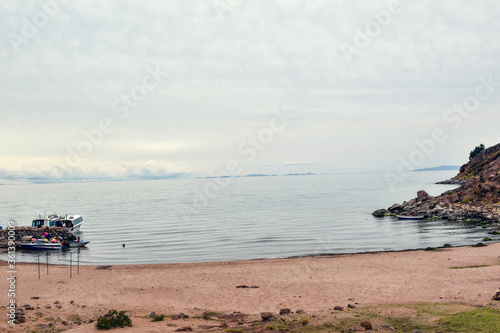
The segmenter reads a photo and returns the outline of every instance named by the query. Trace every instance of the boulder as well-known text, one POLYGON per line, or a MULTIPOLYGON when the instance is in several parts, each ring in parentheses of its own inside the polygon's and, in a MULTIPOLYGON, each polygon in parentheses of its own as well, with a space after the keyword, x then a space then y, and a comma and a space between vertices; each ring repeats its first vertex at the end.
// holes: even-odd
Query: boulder
POLYGON ((25 317, 24 312, 21 308, 17 308, 15 311, 15 320, 16 320, 21 323, 24 323, 26 321, 25 317))
POLYGON ((458 194, 457 193, 453 193, 449 195, 448 196, 449 202, 452 204, 460 201, 460 198, 458 194))
POLYGON ((291 312, 291 310, 287 308, 283 308, 285 309, 280 309, 279 313, 281 314, 279 315, 284 315, 292 313, 291 312))
POLYGON ((420 201, 421 201, 429 197, 429 194, 425 191, 423 190, 421 190, 417 192, 417 200, 420 201))
POLYGON ((271 319, 273 316, 274 315, 270 312, 262 312, 261 315, 261 317, 263 321, 267 321, 271 319))
POLYGON ((375 211, 371 214, 374 216, 377 217, 383 217, 388 214, 390 214, 390 212, 388 210, 384 209, 380 209, 375 211))
POLYGON ((371 330, 373 328, 371 322, 367 321, 363 321, 361 324, 362 327, 366 330, 371 330))
POLYGON ((397 203, 394 203, 389 209, 389 211, 393 213, 401 211, 403 209, 401 205, 397 203))

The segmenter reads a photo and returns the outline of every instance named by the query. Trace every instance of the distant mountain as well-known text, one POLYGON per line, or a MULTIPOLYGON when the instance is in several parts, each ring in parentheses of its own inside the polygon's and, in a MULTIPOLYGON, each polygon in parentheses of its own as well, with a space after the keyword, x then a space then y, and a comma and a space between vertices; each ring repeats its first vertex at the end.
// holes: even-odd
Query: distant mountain
POLYGON ((438 171, 455 170, 459 170, 460 168, 460 166, 452 165, 443 165, 441 166, 433 167, 420 169, 412 170, 415 171, 438 171))
POLYGON ((312 175, 317 175, 314 173, 309 172, 307 173, 290 173, 284 175, 286 176, 297 176, 312 175))

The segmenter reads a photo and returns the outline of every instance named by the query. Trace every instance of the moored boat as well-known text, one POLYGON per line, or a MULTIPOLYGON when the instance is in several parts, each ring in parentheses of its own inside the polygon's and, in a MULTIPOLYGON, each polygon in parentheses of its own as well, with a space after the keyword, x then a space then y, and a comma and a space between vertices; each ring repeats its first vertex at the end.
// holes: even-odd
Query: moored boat
POLYGON ((422 215, 397 215, 398 220, 399 219, 406 220, 420 220, 424 218, 424 216, 422 215))
POLYGON ((81 215, 70 215, 60 216, 56 214, 52 214, 47 216, 48 215, 42 216, 40 215, 32 221, 32 226, 35 227, 42 228, 46 226, 51 227, 59 227, 64 228, 72 232, 77 232, 80 228, 84 221, 81 215))
POLYGON ((33 239, 28 243, 23 243, 19 244, 25 249, 32 250, 59 250, 63 248, 63 246, 60 241, 52 242, 45 239, 33 239))
POLYGON ((68 241, 69 247, 74 248, 85 247, 91 241, 84 241, 70 240, 68 241))

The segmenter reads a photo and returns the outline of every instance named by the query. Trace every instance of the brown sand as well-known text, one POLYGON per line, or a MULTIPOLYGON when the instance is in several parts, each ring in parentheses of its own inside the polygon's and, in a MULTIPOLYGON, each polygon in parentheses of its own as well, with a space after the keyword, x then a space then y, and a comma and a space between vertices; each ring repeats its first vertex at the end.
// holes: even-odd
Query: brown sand
MULTIPOLYGON (((338 305, 345 306, 349 303, 357 303, 357 307, 391 304, 406 304, 416 302, 461 302, 466 304, 485 305, 500 308, 500 304, 490 300, 500 286, 500 242, 483 247, 465 247, 440 249, 429 251, 390 252, 282 259, 205 263, 113 266, 108 269, 98 269, 94 266, 80 266, 80 275, 74 266, 71 280, 68 266, 49 266, 49 275, 46 274, 46 267, 41 264, 41 280, 36 264, 17 264, 16 297, 18 305, 29 304, 36 309, 27 311, 27 323, 13 327, 7 323, 6 309, 2 309, 0 328, 10 329, 14 332, 23 332, 39 323, 49 323, 43 319, 48 316, 72 322, 77 313, 83 320, 95 318, 111 309, 131 311, 134 327, 120 330, 120 332, 168 332, 180 327, 168 327, 165 321, 151 323, 149 319, 136 318, 154 312, 168 315, 182 313, 197 317, 205 311, 229 313, 237 311, 259 317, 260 312, 269 311, 277 314, 281 308, 304 309, 308 314, 329 310, 338 305), (34 324, 35 312, 43 312, 43 317, 34 324), (489 265, 485 267, 457 269, 451 267, 489 265), (240 285, 257 286, 259 288, 235 288, 240 285), (62 305, 62 309, 54 308, 56 299, 62 305)), ((64 326, 57 321, 56 327, 68 329, 72 332, 96 332, 93 324, 72 325, 64 326)), ((7 295, 9 288, 7 278, 0 279, 1 305, 7 305, 10 299, 7 295)), ((3 261, 0 266, 7 277, 7 265, 3 261)))

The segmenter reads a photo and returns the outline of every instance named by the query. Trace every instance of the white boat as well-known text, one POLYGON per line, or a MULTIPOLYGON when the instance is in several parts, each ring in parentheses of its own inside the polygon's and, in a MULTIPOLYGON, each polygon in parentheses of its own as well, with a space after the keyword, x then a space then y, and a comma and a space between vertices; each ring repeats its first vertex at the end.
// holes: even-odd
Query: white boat
POLYGON ((91 242, 89 241, 84 241, 70 240, 68 241, 69 247, 73 248, 84 247, 89 243, 91 242))
POLYGON ((50 214, 52 215, 44 215, 46 216, 39 215, 37 218, 33 219, 32 224, 33 227, 43 228, 45 226, 49 226, 50 222, 55 220, 59 218, 59 216, 55 214, 50 214))
POLYGON ((36 239, 32 240, 28 243, 23 243, 19 244, 25 249, 34 250, 58 250, 62 249, 63 245, 59 241, 55 242, 51 242, 45 239, 36 239))
POLYGON ((70 215, 60 216, 56 214, 52 214, 47 216, 48 215, 42 216, 40 215, 32 221, 32 226, 35 227, 41 228, 45 226, 54 227, 61 227, 66 229, 72 232, 77 232, 80 228, 84 221, 81 215, 70 215))
POLYGON ((424 218, 424 216, 422 215, 397 215, 398 220, 399 219, 406 220, 420 220, 424 218))
POLYGON ((79 230, 84 221, 81 215, 67 215, 63 217, 60 217, 60 219, 55 221, 55 226, 60 226, 70 230, 72 232, 80 231, 79 230))

